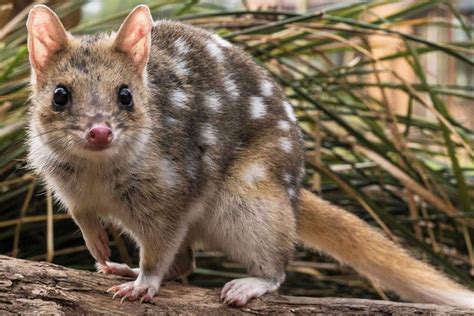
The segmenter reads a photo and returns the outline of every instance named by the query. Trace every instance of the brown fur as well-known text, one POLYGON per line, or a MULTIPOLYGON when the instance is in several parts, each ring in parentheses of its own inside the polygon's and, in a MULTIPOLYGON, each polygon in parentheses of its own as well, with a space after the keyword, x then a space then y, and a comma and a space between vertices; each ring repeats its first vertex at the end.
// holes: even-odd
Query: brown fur
MULTIPOLYGON (((250 299, 276 289, 284 279, 284 269, 292 254, 297 235, 300 187, 303 174, 303 141, 290 105, 276 83, 243 52, 217 36, 200 29, 170 21, 159 21, 153 27, 148 7, 138 6, 127 18, 117 34, 103 34, 75 37, 65 32, 55 14, 44 6, 35 6, 28 19, 30 59, 32 66, 32 91, 28 139, 30 164, 42 176, 57 198, 69 211, 80 228, 90 252, 99 263, 102 272, 137 276, 136 280, 110 289, 122 298, 151 300, 164 278, 187 272, 195 264, 187 249, 197 242, 203 242, 210 247, 219 249, 246 266, 253 277, 231 281, 223 289, 222 298, 227 304, 243 305, 250 299), (140 248, 140 271, 106 262, 110 253, 103 221, 115 224, 130 235, 140 248), (87 150, 87 134, 93 124, 106 124, 113 132, 114 138, 110 146, 98 151, 87 150), (52 106, 53 93, 58 85, 65 85, 71 96, 68 106, 59 111, 52 106), (119 105, 118 90, 126 84, 133 95, 133 110, 125 110, 119 105)), ((407 291, 401 285, 406 279, 402 270, 393 268, 387 257, 398 253, 397 260, 417 266, 416 271, 430 268, 412 259, 361 222, 305 193, 302 198, 303 215, 299 220, 303 240, 330 252, 339 259, 353 263, 363 273, 381 280, 384 268, 370 261, 375 258, 397 274, 387 281, 408 298, 429 300, 413 287, 407 291), (366 237, 378 250, 368 251, 366 237), (332 240, 342 243, 341 236, 345 236, 343 246, 339 248, 332 240), (353 224, 357 236, 348 236, 353 224), (334 211, 334 219, 327 213, 334 211)), ((444 282, 446 278, 434 276, 433 280, 419 284, 433 287, 437 281, 444 282)), ((457 304, 457 300, 441 300, 434 296, 431 301, 457 304)), ((435 289, 452 288, 449 282, 435 289)))

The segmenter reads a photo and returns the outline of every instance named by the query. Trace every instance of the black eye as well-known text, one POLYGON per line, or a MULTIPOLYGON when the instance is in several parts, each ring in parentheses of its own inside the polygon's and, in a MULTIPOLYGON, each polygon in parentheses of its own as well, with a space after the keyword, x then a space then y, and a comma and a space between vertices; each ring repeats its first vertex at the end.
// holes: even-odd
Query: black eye
POLYGON ((118 97, 120 105, 121 108, 125 110, 130 111, 133 109, 133 100, 131 92, 128 87, 129 86, 122 86, 121 88, 120 86, 118 93, 118 97))
POLYGON ((64 86, 58 85, 54 91, 53 98, 53 109, 57 111, 61 111, 65 109, 69 103, 70 96, 68 91, 64 86))

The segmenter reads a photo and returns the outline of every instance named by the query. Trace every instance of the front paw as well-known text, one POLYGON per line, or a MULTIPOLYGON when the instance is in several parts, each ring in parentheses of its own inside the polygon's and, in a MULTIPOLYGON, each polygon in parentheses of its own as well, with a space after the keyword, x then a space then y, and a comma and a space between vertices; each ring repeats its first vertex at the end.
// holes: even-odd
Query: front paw
POLYGON ((122 303, 126 298, 130 301, 134 301, 141 297, 140 302, 147 302, 151 301, 158 291, 160 287, 161 283, 161 278, 154 276, 145 276, 141 275, 133 282, 128 282, 120 285, 114 286, 107 290, 107 292, 114 292, 113 299, 118 296, 122 298, 121 301, 122 303))
POLYGON ((103 229, 83 236, 87 247, 92 256, 97 260, 100 264, 105 265, 111 254, 109 246, 109 240, 105 229, 103 229), (90 235, 94 234, 94 236, 90 235))

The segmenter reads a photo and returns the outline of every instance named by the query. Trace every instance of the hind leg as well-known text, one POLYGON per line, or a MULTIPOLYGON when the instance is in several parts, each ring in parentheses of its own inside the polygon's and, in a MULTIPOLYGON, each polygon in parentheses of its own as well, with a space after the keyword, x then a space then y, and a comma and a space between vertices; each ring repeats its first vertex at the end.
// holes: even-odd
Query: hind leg
POLYGON ((207 243, 210 243, 225 252, 228 257, 245 265, 251 277, 231 281, 224 286, 220 298, 230 305, 243 306, 251 299, 277 289, 284 280, 285 274, 285 267, 293 252, 296 234, 295 229, 295 215, 286 191, 278 182, 273 180, 270 174, 266 175, 260 174, 259 178, 246 181, 245 165, 243 173, 237 170, 235 176, 231 177, 223 187, 216 202, 216 207, 212 209, 202 224, 207 243))

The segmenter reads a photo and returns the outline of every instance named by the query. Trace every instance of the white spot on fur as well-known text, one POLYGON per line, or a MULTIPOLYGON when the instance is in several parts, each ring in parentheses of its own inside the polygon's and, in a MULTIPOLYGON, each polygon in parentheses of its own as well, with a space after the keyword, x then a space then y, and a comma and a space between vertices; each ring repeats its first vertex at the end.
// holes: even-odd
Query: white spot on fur
POLYGON ((207 124, 203 126, 201 130, 201 137, 204 144, 209 145, 215 145, 217 142, 217 136, 215 130, 211 125, 207 124))
POLYGON ((206 106, 208 108, 214 112, 218 112, 220 109, 222 104, 221 104, 219 96, 217 94, 210 92, 212 93, 207 94, 204 99, 204 103, 206 106))
POLYGON ((188 103, 188 98, 186 94, 183 90, 179 89, 174 89, 170 94, 170 100, 173 105, 180 108, 188 108, 187 101, 188 103))
POLYGON ((285 152, 290 153, 293 147, 291 142, 288 138, 284 137, 281 137, 279 140, 279 142, 280 148, 284 150, 285 152))
POLYGON ((279 129, 286 132, 289 131, 291 126, 289 125, 291 124, 286 121, 282 120, 278 121, 277 125, 279 129))
POLYGON ((304 178, 306 171, 304 166, 302 166, 299 170, 298 178, 298 182, 299 182, 304 178))
POLYGON ((254 119, 259 119, 265 116, 267 112, 266 107, 266 105, 261 97, 255 97, 255 96, 250 98, 250 110, 251 118, 254 119))
POLYGON ((218 62, 223 62, 224 60, 224 53, 222 50, 216 43, 208 41, 206 44, 206 47, 210 55, 215 58, 218 62))
POLYGON ((189 46, 186 42, 182 37, 180 37, 175 41, 174 45, 178 54, 183 55, 187 54, 189 51, 189 46))
POLYGON ((265 79, 266 80, 264 80, 260 82, 260 86, 261 94, 266 97, 270 97, 272 95, 273 89, 273 85, 270 81, 265 79))
POLYGON ((290 174, 286 173, 283 176, 283 178, 284 182, 288 184, 291 183, 292 177, 290 174))
POLYGON ((231 97, 233 99, 237 98, 239 96, 239 92, 238 87, 234 80, 232 79, 230 75, 228 75, 225 79, 223 83, 225 88, 227 92, 231 97))
POLYGON ((160 181, 162 182, 165 187, 172 188, 175 186, 179 177, 176 167, 171 161, 165 158, 161 158, 159 162, 159 170, 160 168, 159 175, 160 181))
POLYGON ((231 43, 224 39, 220 36, 216 34, 212 34, 212 38, 221 46, 227 48, 233 47, 231 43))
POLYGON ((184 60, 179 60, 176 62, 177 72, 182 76, 188 76, 190 72, 190 69, 189 69, 186 61, 184 60))
POLYGON ((261 163, 260 162, 256 162, 251 164, 245 169, 243 174, 242 179, 249 184, 251 184, 255 183, 264 179, 266 175, 266 170, 265 166, 261 163))
POLYGON ((177 120, 175 118, 171 117, 167 117, 166 116, 165 121, 168 125, 173 125, 177 123, 177 120))
POLYGON ((291 188, 287 188, 289 189, 287 191, 290 198, 291 199, 292 199, 296 196, 296 192, 295 189, 291 188))
POLYGON ((283 104, 283 106, 287 116, 290 120, 290 121, 294 122, 296 121, 296 117, 292 107, 290 103, 286 101, 284 101, 283 104))

